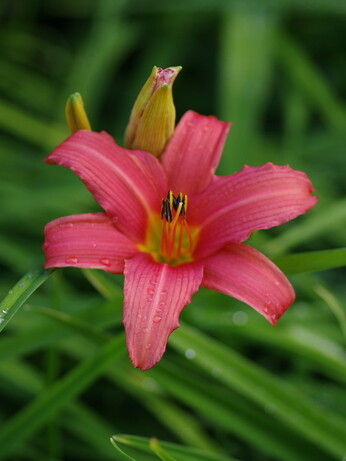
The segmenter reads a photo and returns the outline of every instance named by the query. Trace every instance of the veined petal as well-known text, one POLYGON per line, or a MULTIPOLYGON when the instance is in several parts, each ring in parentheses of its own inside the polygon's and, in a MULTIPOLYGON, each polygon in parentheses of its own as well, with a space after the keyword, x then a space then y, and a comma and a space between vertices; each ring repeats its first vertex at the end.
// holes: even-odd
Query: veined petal
POLYGON ((45 268, 72 266, 82 268, 91 268, 102 269, 111 273, 122 273, 124 266, 124 259, 131 257, 138 251, 133 242, 126 237, 117 230, 108 216, 104 213, 97 213, 93 214, 84 214, 64 217, 55 220, 47 224, 44 229, 45 241, 43 246, 46 258, 45 268))
POLYGON ((153 211, 160 212, 160 199, 167 193, 166 176, 158 160, 148 153, 131 151, 118 146, 110 136, 105 133, 98 133, 81 130, 71 136, 61 144, 47 157, 46 162, 58 164, 69 168, 79 176, 96 200, 113 219, 118 229, 137 242, 143 240, 145 233, 148 214, 153 211))
POLYGON ((176 193, 181 192, 188 195, 201 191, 209 184, 219 161, 225 141, 227 135, 230 127, 230 123, 220 121, 212 116, 203 116, 191 111, 187 111, 183 116, 177 126, 161 158, 161 162, 165 169, 169 179, 170 188, 176 193))
POLYGON ((192 295, 197 291, 202 279, 203 266, 197 263, 181 265, 175 267, 154 262, 148 254, 140 253, 125 262, 124 308, 123 321, 125 326, 127 347, 133 365, 143 370, 149 369, 159 361, 165 351, 168 338, 171 332, 179 326, 178 319, 180 313, 184 306, 189 303, 192 295))
POLYGON ((252 231, 259 229, 267 229, 284 223, 306 212, 317 202, 317 198, 310 195, 313 191, 312 185, 305 173, 291 169, 288 165, 284 166, 278 166, 268 163, 259 167, 253 167, 245 166, 239 173, 226 177, 215 177, 208 188, 190 199, 189 206, 189 223, 197 223, 201 228, 199 243, 196 253, 196 257, 206 257, 230 242, 241 242, 247 239, 252 231))
POLYGON ((258 251, 246 245, 235 243, 229 245, 207 259, 204 266, 204 274, 202 286, 224 293, 238 299, 251 306, 261 314, 274 326, 279 318, 294 301, 295 297, 294 291, 290 283, 285 276, 271 261, 258 251))

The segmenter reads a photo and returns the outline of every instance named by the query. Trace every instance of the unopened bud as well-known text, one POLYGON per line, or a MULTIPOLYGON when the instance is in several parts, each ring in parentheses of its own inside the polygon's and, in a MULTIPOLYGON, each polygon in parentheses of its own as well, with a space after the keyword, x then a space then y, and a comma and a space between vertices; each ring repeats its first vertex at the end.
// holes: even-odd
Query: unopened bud
POLYGON ((134 104, 125 134, 125 147, 132 149, 137 149, 147 151, 158 157, 163 151, 168 140, 174 131, 175 125, 175 108, 172 93, 172 86, 177 74, 181 71, 181 66, 164 69, 154 67, 148 79, 139 94, 134 104))
POLYGON ((84 104, 81 95, 77 92, 71 95, 67 101, 65 109, 66 121, 71 133, 75 133, 77 131, 81 129, 88 130, 92 130, 86 113, 84 108, 84 104))

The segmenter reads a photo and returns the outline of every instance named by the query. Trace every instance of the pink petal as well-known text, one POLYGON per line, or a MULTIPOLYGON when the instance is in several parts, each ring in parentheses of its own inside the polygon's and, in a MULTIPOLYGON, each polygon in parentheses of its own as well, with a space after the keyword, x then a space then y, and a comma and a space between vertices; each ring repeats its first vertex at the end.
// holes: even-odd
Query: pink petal
POLYGON ((285 276, 271 261, 258 251, 246 245, 235 243, 229 245, 216 254, 210 257, 205 261, 204 274, 202 285, 207 288, 218 291, 236 298, 251 306, 265 317, 268 321, 274 325, 279 318, 294 301, 295 297, 294 291, 290 283, 285 276))
POLYGON ((127 150, 117 145, 110 136, 105 133, 98 133, 81 130, 74 134, 56 148, 45 160, 49 163, 55 163, 69 168, 79 176, 97 201, 113 219, 119 230, 138 242, 143 240, 145 234, 147 217, 149 213, 153 211, 160 212, 161 199, 167 192, 166 176, 159 162, 151 155, 147 153, 127 150))
POLYGON ((203 190, 210 182, 214 172, 219 162, 224 143, 230 127, 230 123, 222 122, 211 116, 203 116, 191 111, 189 111, 184 114, 176 128, 162 156, 161 161, 168 175, 170 187, 175 193, 191 194, 203 190))
POLYGON ((189 303, 192 295, 197 291, 202 279, 203 268, 201 264, 187 264, 175 267, 154 262, 150 255, 142 253, 129 260, 125 261, 124 310, 123 320, 126 332, 126 340, 130 358, 134 366, 144 370, 151 368, 159 361, 165 351, 168 338, 171 332, 179 326, 178 319, 180 313, 184 306, 189 303))
POLYGON ((303 172, 293 170, 288 166, 278 166, 268 163, 259 167, 253 167, 245 166, 239 173, 226 177, 216 177, 208 188, 190 199, 188 213, 188 219, 191 224, 199 224, 202 228, 196 255, 198 258, 208 256, 226 244, 232 242, 241 242, 247 239, 252 231, 259 229, 265 229, 282 224, 304 213, 317 203, 317 198, 310 195, 313 190, 310 180, 303 172))
POLYGON ((132 241, 119 232, 114 226, 110 218, 105 213, 98 213, 94 214, 84 214, 64 217, 55 220, 47 224, 44 231, 45 235, 45 242, 43 246, 46 258, 45 268, 73 266, 81 268, 93 268, 102 269, 108 272, 115 273, 122 273, 124 266, 124 259, 131 257, 138 251, 132 241))

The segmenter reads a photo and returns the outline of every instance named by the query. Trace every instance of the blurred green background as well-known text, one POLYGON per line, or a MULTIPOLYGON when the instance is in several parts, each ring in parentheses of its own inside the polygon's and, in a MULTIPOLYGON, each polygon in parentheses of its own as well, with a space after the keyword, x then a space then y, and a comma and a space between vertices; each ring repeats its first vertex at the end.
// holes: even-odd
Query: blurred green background
MULTIPOLYGON (((237 0, 106 0, 0 1, 0 271, 0 298, 28 271, 42 265, 42 226, 60 216, 96 211, 99 207, 72 172, 41 162, 51 149, 69 134, 63 116, 67 96, 78 90, 82 95, 94 131, 106 130, 120 142, 135 98, 153 66, 184 66, 173 88, 178 120, 188 108, 234 122, 218 173, 231 174, 245 164, 258 165, 271 161, 305 171, 310 176, 320 200, 313 210, 293 222, 252 236, 251 243, 273 259, 293 252, 346 247, 345 151, 346 141, 346 2, 339 0, 237 0)), ((122 277, 104 277, 102 273, 72 269, 58 271, 36 292, 0 336, 0 460, 107 460, 126 459, 108 441, 112 434, 125 433, 175 442, 183 447, 167 448, 172 459, 268 461, 346 460, 346 449, 345 269, 292 275, 298 298, 275 329, 247 306, 220 294, 201 290, 182 314, 183 328, 173 333, 165 357, 152 371, 142 373, 131 369, 126 355, 121 327, 122 277), (201 452, 189 452, 185 446, 197 447, 201 452)), ((160 459, 148 446, 147 441, 128 438, 122 448, 138 461, 160 459)))

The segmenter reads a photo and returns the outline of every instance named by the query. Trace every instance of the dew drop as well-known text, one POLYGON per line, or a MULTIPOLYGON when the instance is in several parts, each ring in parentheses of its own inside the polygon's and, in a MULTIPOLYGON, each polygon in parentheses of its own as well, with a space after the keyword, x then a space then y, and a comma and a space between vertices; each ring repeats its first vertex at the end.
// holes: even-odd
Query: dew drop
POLYGON ((159 305, 161 308, 167 303, 163 300, 162 300, 159 302, 159 305))
POLYGON ((152 288, 148 288, 147 291, 148 296, 149 295, 153 295, 154 293, 154 289, 152 288))
POLYGON ((155 323, 159 323, 161 320, 162 319, 161 316, 156 315, 155 317, 154 315, 153 322, 155 323))
POLYGON ((0 318, 0 324, 4 322, 4 319, 2 318, 0 318))
POLYGON ((72 228, 74 226, 73 223, 60 223, 59 226, 61 228, 72 228))
POLYGON ((27 274, 27 278, 31 279, 32 277, 33 279, 33 275, 34 274, 31 273, 27 274))
POLYGON ((149 283, 152 285, 156 285, 157 284, 157 280, 155 279, 151 279, 149 283))
POLYGON ((73 257, 68 257, 70 258, 66 258, 65 261, 68 264, 73 264, 71 265, 77 264, 79 260, 77 259, 79 258, 73 257))
POLYGON ((7 310, 3 309, 2 312, 5 316, 8 312, 7 310))
POLYGON ((100 264, 101 264, 108 267, 109 266, 111 265, 111 261, 107 258, 102 258, 99 260, 100 264))
POLYGON ((93 248, 96 248, 97 244, 93 242, 92 245, 93 248))
POLYGON ((159 389, 159 387, 156 381, 152 378, 147 377, 145 378, 144 378, 142 382, 142 386, 146 389, 150 391, 154 391, 159 389))
POLYGON ((145 346, 145 349, 148 350, 151 348, 151 343, 147 343, 145 346))
POLYGON ((18 284, 20 285, 18 286, 23 287, 24 285, 24 283, 22 282, 18 284))
POLYGON ((142 331, 145 335, 148 331, 148 328, 143 328, 142 331))
POLYGON ((185 352, 185 357, 189 359, 191 359, 195 358, 196 354, 195 350, 191 349, 187 349, 185 352))
POLYGON ((163 294, 167 293, 167 290, 166 289, 162 289, 161 292, 161 294, 165 295, 163 294))
POLYGON ((153 298, 151 297, 147 297, 146 300, 146 302, 152 302, 153 298))
POLYGON ((13 294, 13 290, 11 290, 13 289, 9 290, 8 294, 11 295, 13 294))
POLYGON ((266 403, 264 407, 265 412, 269 414, 273 414, 275 411, 275 406, 271 403, 266 403))
POLYGON ((222 373, 221 369, 219 368, 214 368, 211 370, 211 374, 213 377, 217 377, 221 375, 222 373))
POLYGON ((242 326, 248 323, 248 316, 245 312, 241 311, 237 311, 239 312, 235 312, 232 317, 233 323, 238 326, 242 326))

